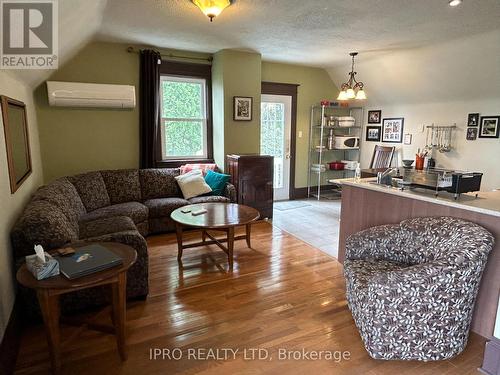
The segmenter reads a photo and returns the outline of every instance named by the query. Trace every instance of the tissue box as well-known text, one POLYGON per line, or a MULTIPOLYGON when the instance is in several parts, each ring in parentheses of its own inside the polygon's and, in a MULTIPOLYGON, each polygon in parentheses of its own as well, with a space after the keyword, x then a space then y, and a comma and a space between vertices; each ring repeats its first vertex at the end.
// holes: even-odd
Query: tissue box
POLYGON ((59 275, 59 265, 58 261, 51 256, 45 252, 46 263, 43 263, 37 255, 31 255, 25 257, 27 267, 36 279, 40 280, 59 275))

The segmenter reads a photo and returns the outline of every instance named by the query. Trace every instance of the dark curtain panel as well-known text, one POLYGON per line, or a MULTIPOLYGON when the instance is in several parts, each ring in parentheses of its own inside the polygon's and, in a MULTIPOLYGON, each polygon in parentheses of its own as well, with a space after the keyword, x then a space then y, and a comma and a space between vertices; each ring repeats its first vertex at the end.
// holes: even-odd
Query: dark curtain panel
POLYGON ((160 83, 160 66, 161 56, 159 52, 151 50, 142 50, 140 53, 140 130, 140 168, 151 168, 156 167, 157 153, 157 138, 159 135, 159 123, 160 101, 159 97, 160 83))

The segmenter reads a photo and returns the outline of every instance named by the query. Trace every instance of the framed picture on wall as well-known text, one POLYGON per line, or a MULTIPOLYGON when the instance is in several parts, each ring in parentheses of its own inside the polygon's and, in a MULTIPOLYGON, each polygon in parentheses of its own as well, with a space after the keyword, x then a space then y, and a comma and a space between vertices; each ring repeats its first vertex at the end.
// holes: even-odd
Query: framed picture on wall
POLYGON ((469 116, 468 117, 467 126, 478 126, 479 122, 479 113, 471 113, 467 115, 469 116))
POLYGON ((478 133, 478 128, 476 127, 469 127, 471 128, 467 128, 467 132, 466 137, 467 140, 476 140, 478 133))
POLYGON ((367 126, 366 129, 366 141, 380 141, 381 136, 380 133, 381 129, 380 126, 367 126))
POLYGON ((382 132, 382 141, 392 143, 402 143, 403 134, 404 126, 404 118, 387 118, 383 119, 382 132))
POLYGON ((234 96, 233 99, 233 121, 252 121, 252 103, 253 97, 244 97, 234 96))
POLYGON ((500 129, 499 124, 500 120, 500 116, 482 116, 480 119, 480 123, 479 138, 499 138, 499 133, 500 129))
POLYGON ((368 123, 371 124, 380 124, 381 122, 381 110, 371 110, 369 111, 368 112, 368 123))

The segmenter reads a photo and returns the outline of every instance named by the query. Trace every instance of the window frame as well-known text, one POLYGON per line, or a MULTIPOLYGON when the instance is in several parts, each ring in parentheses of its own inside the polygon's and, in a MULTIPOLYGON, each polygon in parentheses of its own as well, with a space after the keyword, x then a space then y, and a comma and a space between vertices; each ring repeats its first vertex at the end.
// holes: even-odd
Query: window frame
POLYGON ((198 83, 202 85, 201 102, 204 104, 202 108, 202 116, 199 118, 177 118, 163 117, 161 109, 160 111, 160 126, 161 150, 162 160, 177 160, 181 159, 186 160, 190 160, 203 158, 204 159, 208 158, 208 152, 207 125, 208 121, 207 118, 206 97, 207 93, 206 86, 206 80, 202 78, 185 77, 170 75, 160 75, 160 108, 163 101, 163 91, 161 88, 163 81, 178 82, 198 83), (165 124, 167 121, 190 122, 201 122, 202 126, 203 148, 203 155, 167 156, 165 148, 166 144, 164 141, 165 133, 165 124))
POLYGON ((177 167, 183 164, 190 163, 213 163, 213 143, 212 100, 211 77, 211 65, 207 64, 185 63, 169 61, 163 60, 160 66, 160 92, 158 93, 160 106, 158 124, 159 122, 159 132, 157 138, 157 163, 158 167, 177 167), (162 102, 161 82, 164 76, 173 78, 198 80, 203 79, 205 82, 205 94, 204 92, 206 127, 204 127, 206 156, 178 157, 164 158, 163 132, 164 130, 162 112, 161 108, 162 102))

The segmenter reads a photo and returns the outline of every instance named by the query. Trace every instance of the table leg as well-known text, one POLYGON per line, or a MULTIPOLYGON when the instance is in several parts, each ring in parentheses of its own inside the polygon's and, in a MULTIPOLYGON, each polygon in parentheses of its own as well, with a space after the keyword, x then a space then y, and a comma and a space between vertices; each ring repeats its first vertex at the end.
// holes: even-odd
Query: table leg
POLYGON ((53 374, 59 374, 61 369, 60 346, 60 338, 59 319, 60 315, 59 296, 55 295, 51 296, 48 291, 49 290, 38 290, 37 294, 44 322, 47 338, 52 369, 53 374))
POLYGON ((230 267, 234 266, 233 265, 233 259, 234 239, 234 227, 230 227, 227 231, 227 239, 228 259, 230 267))
POLYGON ((126 271, 120 273, 117 277, 118 279, 116 283, 111 284, 113 298, 112 299, 113 321, 114 324, 118 350, 122 361, 126 361, 127 357, 125 341, 126 308, 126 278, 127 276, 126 271))
POLYGON ((202 242, 204 243, 206 240, 206 230, 202 230, 202 242))
POLYGON ((251 224, 246 224, 246 242, 248 247, 251 248, 251 224))
POLYGON ((182 231, 183 233, 182 225, 176 222, 176 232, 178 248, 178 254, 177 259, 180 260, 181 260, 183 253, 183 238, 182 231))

